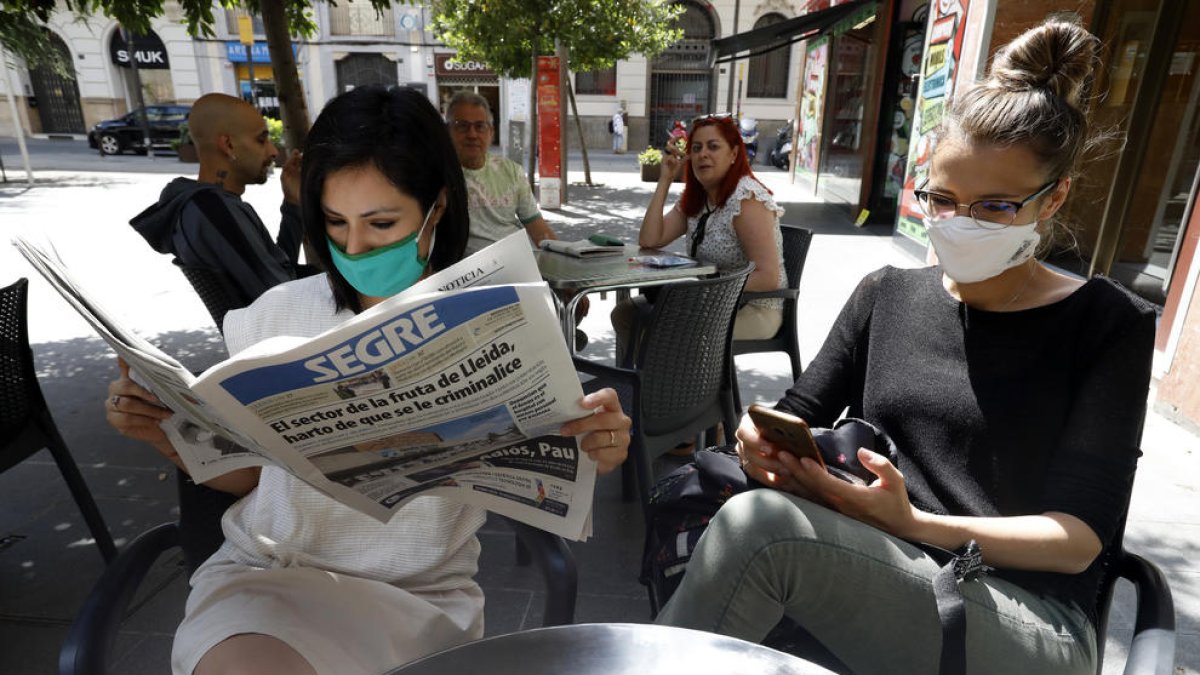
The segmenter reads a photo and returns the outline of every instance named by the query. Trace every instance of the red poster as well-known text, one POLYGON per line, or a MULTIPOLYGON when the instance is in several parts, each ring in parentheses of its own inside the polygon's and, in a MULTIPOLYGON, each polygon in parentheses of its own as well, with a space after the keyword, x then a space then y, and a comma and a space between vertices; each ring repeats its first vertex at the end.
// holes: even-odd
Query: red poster
POLYGON ((539 202, 543 207, 556 208, 561 205, 561 177, 562 173, 560 140, 562 119, 559 58, 555 56, 537 56, 536 93, 538 124, 538 168, 540 177, 539 202))

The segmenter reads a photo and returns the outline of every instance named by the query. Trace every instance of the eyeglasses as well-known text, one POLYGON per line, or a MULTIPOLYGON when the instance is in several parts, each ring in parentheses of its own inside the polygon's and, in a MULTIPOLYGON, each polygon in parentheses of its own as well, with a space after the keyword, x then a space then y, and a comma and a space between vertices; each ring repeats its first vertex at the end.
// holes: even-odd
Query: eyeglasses
POLYGON ((913 193, 923 213, 933 221, 944 221, 956 216, 960 206, 967 207, 969 215, 983 229, 1001 229, 1012 225, 1019 211, 1030 202, 1044 195, 1060 182, 1057 178, 1044 185, 1031 195, 1019 201, 984 199, 967 204, 958 203, 948 196, 922 189, 914 189, 913 193))
POLYGON ((492 123, 485 121, 477 121, 473 122, 464 120, 454 120, 451 125, 453 131, 464 134, 472 130, 479 134, 483 134, 492 128, 492 123))

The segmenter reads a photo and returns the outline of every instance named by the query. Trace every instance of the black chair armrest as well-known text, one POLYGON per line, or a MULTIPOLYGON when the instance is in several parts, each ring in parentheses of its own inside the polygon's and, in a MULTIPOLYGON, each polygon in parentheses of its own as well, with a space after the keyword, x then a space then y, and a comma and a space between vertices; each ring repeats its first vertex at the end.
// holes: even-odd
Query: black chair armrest
POLYGON ((102 675, 106 672, 108 656, 133 596, 155 561, 165 552, 179 544, 179 529, 175 523, 166 523, 150 529, 133 540, 107 567, 85 601, 70 628, 59 657, 59 675, 102 675))
POLYGON ((765 291, 744 291, 741 296, 741 301, 746 301, 760 299, 772 299, 776 298, 785 299, 793 299, 798 298, 798 289, 782 288, 765 291))
POLYGON ((1133 638, 1129 650, 1124 671, 1125 675, 1169 675, 1174 672, 1175 643, 1176 639, 1175 614, 1172 595, 1164 575, 1155 565, 1142 557, 1125 551, 1121 558, 1118 570, 1119 576, 1133 582, 1137 595, 1137 608, 1133 638))
POLYGON ((609 378, 624 381, 630 381, 637 377, 637 370, 630 368, 610 365, 592 360, 579 356, 573 356, 575 370, 600 378, 609 378))
POLYGON ((546 531, 508 518, 504 518, 514 530, 520 542, 544 577, 547 595, 544 606, 543 627, 573 624, 577 592, 577 569, 573 554, 562 538, 546 531))

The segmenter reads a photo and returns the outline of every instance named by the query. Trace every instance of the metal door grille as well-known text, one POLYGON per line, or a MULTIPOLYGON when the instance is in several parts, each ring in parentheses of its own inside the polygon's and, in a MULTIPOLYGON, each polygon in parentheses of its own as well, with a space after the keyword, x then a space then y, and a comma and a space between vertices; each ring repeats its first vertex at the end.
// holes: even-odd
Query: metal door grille
MULTIPOLYGON (((43 65, 30 70, 30 77, 40 119, 43 133, 85 133, 85 128, 77 82, 74 77, 64 77, 47 66, 43 65)), ((57 35, 50 33, 51 46, 58 51, 64 63, 73 68, 72 58, 65 44, 57 35)))
POLYGON ((688 123, 692 118, 710 111, 713 104, 713 72, 709 65, 711 44, 716 32, 714 19, 706 8, 689 0, 683 0, 678 3, 686 7, 677 24, 685 31, 683 38, 669 47, 652 61, 649 98, 649 144, 660 148, 666 141, 671 126, 676 119, 688 123))

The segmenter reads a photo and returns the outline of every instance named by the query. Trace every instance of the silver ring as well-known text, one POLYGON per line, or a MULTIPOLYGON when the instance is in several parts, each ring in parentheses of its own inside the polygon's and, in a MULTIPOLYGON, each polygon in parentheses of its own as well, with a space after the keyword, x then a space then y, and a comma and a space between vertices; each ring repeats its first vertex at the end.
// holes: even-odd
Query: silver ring
POLYGON ((118 407, 121 399, 121 395, 113 395, 110 400, 113 409, 116 410, 118 407))
POLYGON ((615 434, 614 430, 609 430, 610 436, 610 442, 608 447, 616 447, 617 445, 615 434))

